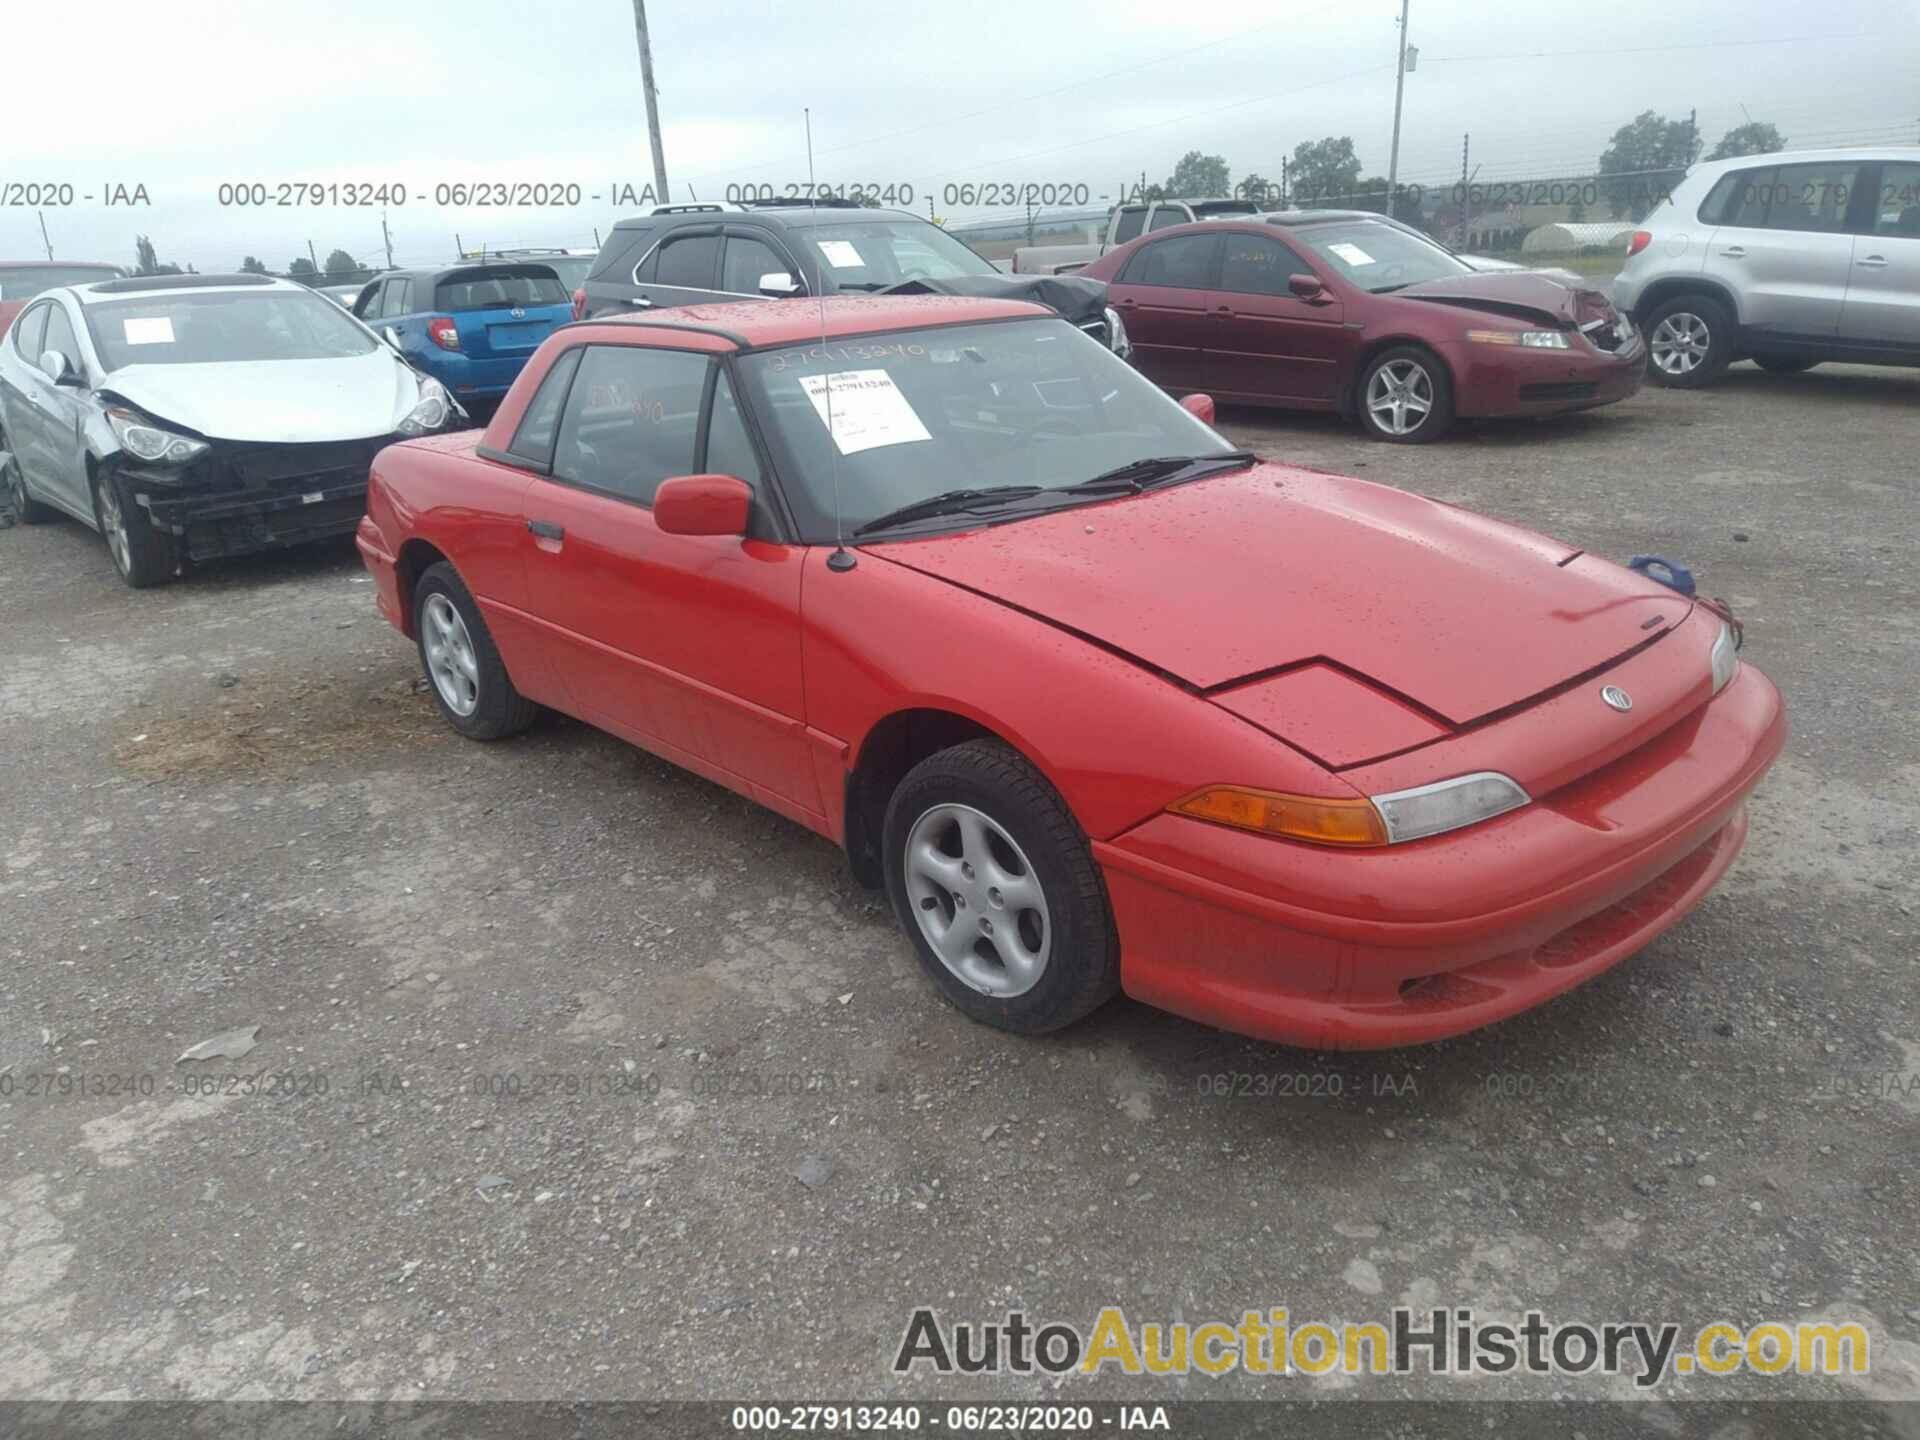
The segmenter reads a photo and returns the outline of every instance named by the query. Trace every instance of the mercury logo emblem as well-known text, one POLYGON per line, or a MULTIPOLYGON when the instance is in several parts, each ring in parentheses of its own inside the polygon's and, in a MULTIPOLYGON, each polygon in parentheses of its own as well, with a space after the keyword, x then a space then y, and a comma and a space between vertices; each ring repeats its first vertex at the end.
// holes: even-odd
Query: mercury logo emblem
POLYGON ((1633 703, 1631 696, 1623 689, 1615 685, 1606 685, 1600 692, 1603 702, 1615 710, 1623 713, 1631 710, 1633 703))

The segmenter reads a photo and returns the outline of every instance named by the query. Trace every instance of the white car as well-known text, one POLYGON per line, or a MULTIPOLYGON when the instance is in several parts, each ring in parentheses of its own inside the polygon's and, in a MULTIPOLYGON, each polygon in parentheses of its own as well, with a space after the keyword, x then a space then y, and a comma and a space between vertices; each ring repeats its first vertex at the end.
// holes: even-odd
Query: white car
POLYGON ((438 382, 417 372, 366 326, 305 286, 268 277, 185 275, 120 279, 51 289, 22 311, 0 343, 0 479, 22 523, 43 523, 62 511, 101 532, 125 582, 137 589, 167 581, 183 563, 351 534, 362 517, 372 457, 386 444, 463 424, 466 416, 438 382))

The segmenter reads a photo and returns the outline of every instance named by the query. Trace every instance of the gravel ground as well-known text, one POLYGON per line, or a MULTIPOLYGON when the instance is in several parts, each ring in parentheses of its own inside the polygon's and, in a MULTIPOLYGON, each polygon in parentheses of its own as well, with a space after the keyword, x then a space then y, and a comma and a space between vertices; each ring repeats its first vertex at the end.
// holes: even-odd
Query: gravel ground
POLYGON ((1626 1396, 1626 1379, 1171 1380, 893 1377, 888 1368, 914 1304, 984 1322, 1012 1308, 1085 1326, 1110 1302, 1137 1320, 1235 1318, 1248 1308, 1368 1320, 1401 1303, 1598 1321, 1860 1317, 1874 1334, 1868 1378, 1674 1378, 1637 1412, 1656 1433, 1683 1433, 1695 1397, 1920 1397, 1920 1017, 1914 999, 1920 752, 1915 716, 1920 375, 1831 366, 1783 379, 1742 366, 1706 394, 1653 392, 1587 417, 1470 429, 1438 447, 1382 447, 1331 420, 1228 412, 1222 428, 1264 454, 1418 489, 1620 556, 1649 550, 1685 560, 1747 620, 1749 657, 1780 683, 1794 724, 1787 752, 1755 800, 1752 843, 1728 879, 1683 926, 1598 981, 1536 1012, 1457 1042, 1357 1057, 1286 1050, 1215 1032, 1121 1000, 1062 1036, 1025 1042, 970 1024, 938 1001, 889 917, 823 840, 582 725, 550 716, 521 741, 478 747, 442 728, 347 546, 223 565, 151 594, 122 589, 96 536, 70 523, 0 532, 0 735, 0 1397, 536 1398, 1626 1396), (257 1025, 246 1057, 176 1064, 189 1045, 257 1025), (1222 1098, 1216 1077, 1278 1076, 1266 1098, 1222 1098), (228 1093, 217 1077, 264 1072, 281 1093, 228 1093))

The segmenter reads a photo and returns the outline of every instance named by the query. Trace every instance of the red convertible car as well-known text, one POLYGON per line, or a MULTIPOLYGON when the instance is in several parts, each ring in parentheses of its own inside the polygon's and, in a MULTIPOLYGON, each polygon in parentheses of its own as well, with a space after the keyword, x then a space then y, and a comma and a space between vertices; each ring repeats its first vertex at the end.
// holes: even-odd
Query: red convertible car
POLYGON ((1134 363, 1161 386, 1249 404, 1327 411, 1358 417, 1370 435, 1396 443, 1428 442, 1448 432, 1455 418, 1540 415, 1595 408, 1632 396, 1645 377, 1645 343, 1604 294, 1565 271, 1479 271, 1411 228, 1359 211, 1295 211, 1191 224, 1155 231, 1102 257, 1079 273, 1109 283, 1109 299, 1131 336, 1134 363))
POLYGON ((1050 1031, 1118 992, 1221 1027, 1311 1047, 1380 1047, 1459 1033, 1539 1003, 1619 962, 1687 913, 1731 864, 1747 832, 1745 799, 1781 748, 1785 727, 1775 687, 1737 657, 1737 631, 1718 610, 1567 545, 1392 488, 1261 462, 1216 434, 1204 395, 1176 403, 1070 324, 1023 302, 914 296, 698 307, 561 327, 539 349, 486 430, 396 443, 377 456, 359 542, 384 615, 416 641, 439 708, 460 733, 489 740, 526 728, 541 705, 567 712, 745 795, 843 845, 862 880, 885 888, 928 976, 969 1016, 1018 1032, 1050 1031))

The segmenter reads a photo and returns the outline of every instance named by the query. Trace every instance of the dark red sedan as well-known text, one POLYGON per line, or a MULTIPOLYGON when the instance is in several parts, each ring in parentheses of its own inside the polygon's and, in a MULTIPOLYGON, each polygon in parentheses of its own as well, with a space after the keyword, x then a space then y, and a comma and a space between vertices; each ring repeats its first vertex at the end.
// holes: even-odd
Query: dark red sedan
POLYGON ((1295 211, 1260 217, 1200 222, 1153 232, 1100 258, 1080 273, 1106 282, 1134 346, 1132 361, 1150 378, 1172 391, 1204 391, 1226 401, 1356 415, 1371 435, 1410 444, 1440 438, 1457 418, 1540 415, 1592 408, 1622 400, 1639 389, 1645 370, 1645 343, 1605 296, 1565 271, 1478 271, 1414 230, 1363 212, 1295 211))
POLYGON ((1785 724, 1775 687, 1737 656, 1737 634, 1721 612, 1576 548, 1389 487, 1261 462, 1214 432, 1205 396, 1177 404, 1066 320, 1022 302, 923 297, 696 307, 561 327, 537 351, 486 430, 401 442, 378 454, 358 540, 384 614, 417 643, 437 704, 454 729, 483 741, 525 729, 542 704, 574 715, 753 799, 845 847, 860 880, 884 889, 930 980, 965 1014, 1022 1033, 1067 1025, 1117 992, 1232 1030, 1313 1047, 1377 1047, 1452 1035, 1538 1004, 1621 961, 1680 919, 1732 864, 1746 834, 1746 797, 1781 749, 1785 724))
POLYGON ((49 289, 117 278, 125 274, 121 267, 106 263, 63 261, 0 261, 0 336, 6 332, 13 320, 29 300, 49 289))

